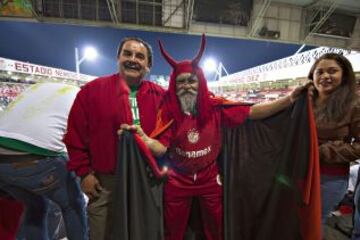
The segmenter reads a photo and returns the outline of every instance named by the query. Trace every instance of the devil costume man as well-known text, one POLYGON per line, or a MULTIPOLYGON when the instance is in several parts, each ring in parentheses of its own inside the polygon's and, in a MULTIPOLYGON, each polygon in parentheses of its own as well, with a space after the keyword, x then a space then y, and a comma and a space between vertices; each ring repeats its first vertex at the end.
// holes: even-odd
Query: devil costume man
POLYGON ((207 239, 222 239, 223 231, 223 225, 222 190, 218 167, 216 162, 221 146, 221 126, 232 127, 242 124, 249 114, 249 106, 236 105, 226 108, 222 107, 222 101, 212 97, 208 90, 205 78, 202 69, 197 67, 205 47, 205 37, 203 37, 201 47, 196 57, 192 60, 177 62, 168 55, 160 42, 160 48, 163 55, 173 68, 168 91, 165 97, 161 117, 165 122, 174 119, 173 124, 157 138, 168 149, 169 154, 168 161, 169 168, 168 179, 164 187, 164 193, 165 235, 167 240, 183 239, 191 209, 192 199, 197 196, 199 202, 203 229, 207 239), (182 73, 189 73, 195 75, 199 82, 196 113, 187 115, 181 109, 175 87, 177 76, 182 73))
MULTIPOLYGON (((248 119, 264 118, 264 114, 259 114, 259 109, 263 110, 265 105, 250 106, 216 97, 210 93, 202 70, 198 65, 205 47, 205 36, 202 36, 201 48, 194 59, 177 62, 166 52, 160 42, 161 53, 173 68, 168 88, 159 111, 156 127, 149 139, 143 131, 137 130, 135 136, 142 153, 135 156, 145 156, 145 161, 119 160, 119 170, 126 168, 126 163, 147 162, 156 176, 162 177, 151 156, 149 149, 156 155, 163 155, 166 151, 165 162, 169 169, 163 191, 163 201, 158 201, 160 192, 154 196, 153 186, 144 174, 143 167, 132 167, 119 173, 119 181, 124 183, 117 193, 119 197, 119 217, 118 226, 122 233, 116 233, 115 236, 126 236, 117 239, 127 239, 136 240, 145 238, 133 237, 141 233, 149 239, 162 239, 162 223, 155 218, 164 219, 164 234, 166 240, 200 239, 215 240, 252 240, 279 239, 320 240, 319 163, 314 120, 307 96, 303 93, 294 104, 284 104, 284 99, 274 102, 275 111, 267 111, 265 119, 254 121, 248 119), (201 238, 185 235, 192 209, 192 202, 196 199, 199 204, 201 227, 194 229, 202 232, 201 238), (184 84, 191 85, 196 93, 195 107, 185 112, 180 91, 185 89, 184 84), (148 148, 147 155, 143 152, 148 148), (121 216, 131 216, 126 219, 121 216), (135 225, 134 219, 138 220, 135 225)), ((129 148, 124 143, 119 149, 129 148)))

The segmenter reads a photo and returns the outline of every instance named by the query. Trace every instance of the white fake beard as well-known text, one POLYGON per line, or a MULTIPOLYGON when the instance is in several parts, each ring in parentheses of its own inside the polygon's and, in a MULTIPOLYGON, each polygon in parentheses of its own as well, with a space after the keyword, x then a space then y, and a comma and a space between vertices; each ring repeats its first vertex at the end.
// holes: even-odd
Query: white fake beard
POLYGON ((190 113, 194 114, 196 111, 197 93, 198 92, 192 91, 179 91, 177 94, 178 97, 180 102, 181 108, 184 113, 190 113))

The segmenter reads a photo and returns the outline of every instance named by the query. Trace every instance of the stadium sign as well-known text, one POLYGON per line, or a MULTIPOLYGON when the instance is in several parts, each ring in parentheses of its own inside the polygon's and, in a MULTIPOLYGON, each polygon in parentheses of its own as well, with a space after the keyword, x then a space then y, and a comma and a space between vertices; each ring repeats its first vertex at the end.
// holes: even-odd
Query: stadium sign
POLYGON ((0 71, 7 71, 35 75, 39 75, 43 76, 60 78, 76 80, 85 81, 89 81, 94 79, 96 77, 87 75, 81 74, 77 74, 77 73, 61 69, 54 68, 38 65, 25 62, 19 61, 3 58, 0 57, 0 71))

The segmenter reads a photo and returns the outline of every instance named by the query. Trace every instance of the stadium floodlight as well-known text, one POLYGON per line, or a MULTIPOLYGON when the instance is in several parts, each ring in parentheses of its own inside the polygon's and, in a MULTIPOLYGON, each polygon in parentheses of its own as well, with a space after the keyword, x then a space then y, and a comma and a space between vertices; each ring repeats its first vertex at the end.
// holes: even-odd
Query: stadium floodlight
POLYGON ((75 48, 75 57, 76 73, 79 74, 80 72, 80 65, 84 60, 88 60, 92 61, 92 60, 96 59, 97 55, 97 50, 95 48, 91 47, 86 47, 84 51, 83 57, 81 58, 79 58, 78 48, 75 48))
POLYGON ((215 73, 215 80, 219 80, 224 74, 227 75, 229 75, 226 69, 222 63, 222 62, 217 63, 215 59, 211 58, 206 58, 208 59, 205 59, 203 66, 205 72, 210 73, 215 73))
POLYGON ((206 58, 203 65, 205 72, 209 72, 209 73, 217 71, 217 64, 215 60, 216 59, 211 58, 207 58, 207 60, 206 58))

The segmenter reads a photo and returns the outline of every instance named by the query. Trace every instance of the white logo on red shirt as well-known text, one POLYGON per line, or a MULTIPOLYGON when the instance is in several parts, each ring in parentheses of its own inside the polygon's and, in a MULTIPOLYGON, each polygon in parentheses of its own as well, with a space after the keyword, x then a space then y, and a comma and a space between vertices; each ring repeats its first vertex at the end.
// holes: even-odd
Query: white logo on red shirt
POLYGON ((199 140, 199 132, 194 128, 193 128, 189 130, 187 134, 187 137, 189 142, 194 144, 198 142, 199 140))
POLYGON ((176 153, 181 156, 183 157, 190 158, 195 158, 202 157, 208 155, 211 151, 211 146, 209 146, 201 150, 195 151, 185 151, 177 147, 175 149, 176 153))

